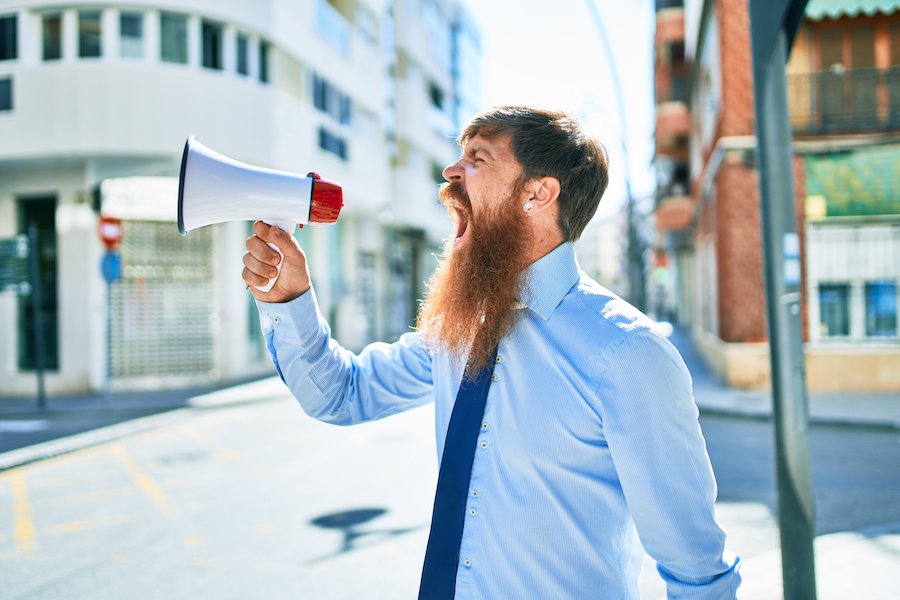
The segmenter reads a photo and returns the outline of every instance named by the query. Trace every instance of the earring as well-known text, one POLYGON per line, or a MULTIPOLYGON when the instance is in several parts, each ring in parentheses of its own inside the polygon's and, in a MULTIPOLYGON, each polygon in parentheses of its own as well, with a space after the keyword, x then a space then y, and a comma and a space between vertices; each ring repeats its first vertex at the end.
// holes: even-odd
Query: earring
POLYGON ((528 202, 524 203, 523 208, 524 212, 528 213, 529 212, 533 209, 533 205, 532 202, 528 202))

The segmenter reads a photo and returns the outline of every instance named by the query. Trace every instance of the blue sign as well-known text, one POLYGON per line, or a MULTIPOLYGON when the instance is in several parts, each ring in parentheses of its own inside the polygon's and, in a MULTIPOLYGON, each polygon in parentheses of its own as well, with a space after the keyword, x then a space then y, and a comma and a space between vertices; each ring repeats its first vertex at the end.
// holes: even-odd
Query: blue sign
POLYGON ((101 272, 104 278, 107 283, 112 283, 118 280, 121 276, 121 258, 119 254, 113 251, 105 253, 101 262, 101 272))

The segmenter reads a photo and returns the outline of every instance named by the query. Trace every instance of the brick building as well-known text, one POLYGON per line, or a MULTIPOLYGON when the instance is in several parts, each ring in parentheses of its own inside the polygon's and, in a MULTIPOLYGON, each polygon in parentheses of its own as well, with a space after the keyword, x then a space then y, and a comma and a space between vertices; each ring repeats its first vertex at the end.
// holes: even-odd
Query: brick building
MULTIPOLYGON (((786 70, 794 140, 794 181, 801 248, 808 385, 812 389, 900 390, 900 340, 896 312, 900 265, 900 192, 889 183, 900 175, 900 6, 892 0, 810 0, 786 70)), ((657 249, 670 267, 667 314, 689 329, 710 364, 729 385, 761 389, 769 384, 769 372, 755 132, 749 14, 746 0, 657 0, 655 50, 657 109, 656 142, 659 183, 657 199, 657 249)))

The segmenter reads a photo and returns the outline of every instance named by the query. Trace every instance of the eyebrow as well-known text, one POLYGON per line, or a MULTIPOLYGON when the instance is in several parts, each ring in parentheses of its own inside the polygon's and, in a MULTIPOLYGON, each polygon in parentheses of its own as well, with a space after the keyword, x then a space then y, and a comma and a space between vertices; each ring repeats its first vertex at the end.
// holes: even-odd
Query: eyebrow
POLYGON ((495 158, 485 147, 481 146, 476 146, 471 148, 467 147, 465 151, 465 154, 470 157, 474 157, 478 154, 482 154, 491 159, 495 158))

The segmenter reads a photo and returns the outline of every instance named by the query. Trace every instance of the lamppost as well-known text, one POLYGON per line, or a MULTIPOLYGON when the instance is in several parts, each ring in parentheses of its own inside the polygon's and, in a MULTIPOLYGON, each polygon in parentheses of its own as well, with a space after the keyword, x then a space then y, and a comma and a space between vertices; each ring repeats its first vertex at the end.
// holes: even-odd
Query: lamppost
POLYGON ((613 87, 621 130, 620 140, 625 169, 628 250, 627 254, 628 262, 629 300, 641 310, 647 311, 645 270, 644 265, 644 244, 638 226, 638 218, 636 202, 631 185, 631 175, 628 143, 628 128, 627 113, 622 92, 621 80, 603 20, 594 0, 586 0, 597 35, 601 42, 613 80, 613 87))

